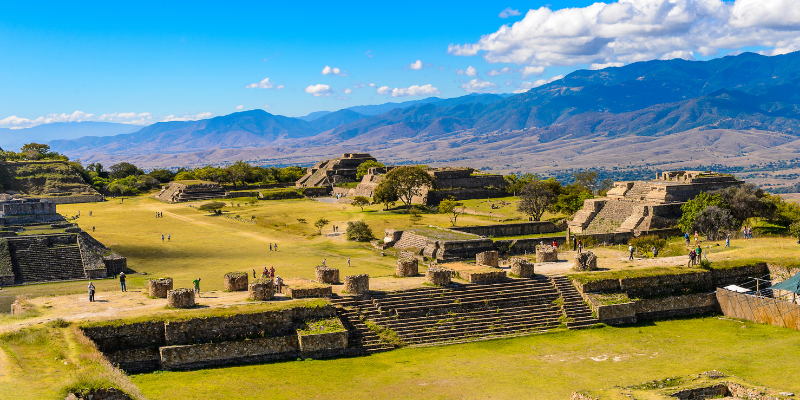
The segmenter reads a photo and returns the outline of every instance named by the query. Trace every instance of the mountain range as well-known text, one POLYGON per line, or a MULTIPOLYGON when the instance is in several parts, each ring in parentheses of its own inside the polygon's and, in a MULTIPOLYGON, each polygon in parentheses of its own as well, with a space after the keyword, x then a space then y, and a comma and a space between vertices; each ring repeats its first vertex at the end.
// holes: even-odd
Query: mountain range
MULTIPOLYGON (((716 158, 737 156, 751 144, 747 138, 763 142, 763 135, 773 132, 783 146, 788 139, 800 138, 800 52, 771 57, 747 53, 704 61, 656 60, 597 70, 578 70, 561 79, 517 95, 473 94, 451 99, 431 98, 403 103, 352 107, 334 112, 319 112, 296 118, 273 115, 261 110, 246 111, 199 121, 157 123, 133 133, 103 137, 89 137, 49 142, 55 150, 86 160, 134 160, 149 166, 172 166, 231 162, 238 158, 267 163, 310 163, 319 158, 345 151, 367 151, 381 154, 390 162, 461 162, 479 166, 492 156, 475 154, 479 147, 489 152, 519 155, 520 161, 499 164, 512 170, 532 167, 527 160, 541 156, 549 144, 561 144, 535 167, 550 167, 570 158, 566 149, 577 145, 611 143, 659 143, 664 152, 671 153, 669 136, 689 132, 698 137, 706 137, 704 131, 722 132, 719 137, 737 136, 738 152, 719 154, 716 158), (557 155, 559 148, 564 150, 564 156, 557 155)), ((688 152, 685 158, 676 153, 673 162, 701 162, 688 152)), ((612 155, 605 163, 625 160, 629 154, 612 155)), ((685 148, 686 135, 676 140, 685 148)))

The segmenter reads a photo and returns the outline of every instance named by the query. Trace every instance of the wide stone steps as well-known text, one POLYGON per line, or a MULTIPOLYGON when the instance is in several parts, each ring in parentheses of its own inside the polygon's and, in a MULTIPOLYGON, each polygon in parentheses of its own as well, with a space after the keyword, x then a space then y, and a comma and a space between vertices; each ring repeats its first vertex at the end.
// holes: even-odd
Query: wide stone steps
POLYGON ((362 322, 356 309, 346 309, 333 300, 334 305, 336 305, 336 311, 337 315, 349 331, 348 338, 348 346, 352 354, 367 354, 389 350, 395 347, 384 342, 362 322))
POLYGON ((86 277, 80 251, 77 242, 68 244, 54 243, 48 245, 48 238, 33 237, 24 239, 8 240, 9 252, 15 277, 15 284, 35 282, 82 279, 86 277))
POLYGON ((635 203, 628 201, 608 201, 583 232, 588 233, 603 233, 614 232, 622 223, 626 219, 632 214, 635 203))
POLYGON ((567 318, 567 328, 574 329, 588 327, 600 322, 592 314, 591 310, 572 283, 565 277, 561 275, 552 275, 550 279, 561 295, 563 302, 562 307, 567 318))

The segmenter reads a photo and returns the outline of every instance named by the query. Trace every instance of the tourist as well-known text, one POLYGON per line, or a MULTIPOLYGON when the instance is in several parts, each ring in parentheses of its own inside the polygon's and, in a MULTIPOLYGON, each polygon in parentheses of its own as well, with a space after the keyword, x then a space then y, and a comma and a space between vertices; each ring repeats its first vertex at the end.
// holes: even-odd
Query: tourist
POLYGON ((576 251, 577 249, 577 239, 574 235, 572 238, 572 245, 573 251, 576 251))
POLYGON ((171 241, 171 235, 168 235, 167 238, 168 241, 171 241))
POLYGON ((164 240, 165 239, 163 234, 161 235, 162 243, 164 240))
POLYGON ((265 266, 262 272, 261 278, 266 278, 268 275, 268 271, 266 267, 265 266))
POLYGON ((658 255, 658 250, 654 245, 651 250, 652 250, 653 257, 656 258, 658 255))
POLYGON ((119 277, 121 286, 121 290, 122 292, 126 292, 126 276, 123 270, 121 273, 120 271, 119 277))
POLYGON ((252 270, 253 274, 253 279, 256 279, 256 273, 254 269, 252 270))
POLYGON ((748 233, 747 226, 743 226, 743 232, 742 230, 743 235, 743 239, 746 240, 748 239, 747 234, 748 233))
POLYGON ((695 250, 691 250, 689 253, 689 256, 690 260, 689 265, 690 267, 695 265, 696 255, 696 254, 695 250))
POLYGON ((325 267, 326 267, 326 259, 323 259, 322 266, 325 267))
POLYGON ((200 284, 201 278, 198 278, 193 281, 194 287, 194 291, 200 298, 200 284))
POLYGON ((351 267, 351 260, 348 256, 347 262, 347 266, 350 267, 351 267))
POLYGON ((273 280, 275 276, 275 271, 274 267, 271 267, 269 271, 270 280, 273 280))
POLYGON ((697 231, 695 231, 694 235, 695 245, 699 244, 698 243, 699 237, 699 235, 697 231))
POLYGON ((557 242, 554 238, 553 245, 553 247, 558 247, 557 242))
POLYGON ((271 243, 269 245, 269 251, 273 251, 273 247, 271 243))
POLYGON ((630 253, 629 258, 629 260, 634 260, 634 250, 635 250, 634 246, 630 245, 629 244, 629 249, 628 249, 630 253))
POLYGON ((91 281, 88 286, 89 300, 90 302, 94 302, 95 291, 95 287, 91 281))
POLYGON ((700 263, 702 260, 702 247, 698 245, 696 249, 697 258, 697 262, 700 263))
POLYGON ((93 226, 92 229, 93 232, 95 232, 95 226, 93 226))
POLYGON ((279 276, 278 275, 275 281, 275 285, 277 286, 277 293, 282 293, 283 279, 279 276))
POLYGON ((729 232, 726 236, 725 245, 725 247, 730 247, 730 236, 729 232))
POLYGON ((686 246, 688 247, 690 244, 690 239, 689 232, 686 232, 685 234, 685 238, 686 246))
POLYGON ((273 245, 274 249, 274 251, 277 251, 277 247, 278 247, 277 243, 273 245))
POLYGON ((577 249, 578 253, 581 253, 582 251, 582 240, 578 240, 577 243, 577 249))

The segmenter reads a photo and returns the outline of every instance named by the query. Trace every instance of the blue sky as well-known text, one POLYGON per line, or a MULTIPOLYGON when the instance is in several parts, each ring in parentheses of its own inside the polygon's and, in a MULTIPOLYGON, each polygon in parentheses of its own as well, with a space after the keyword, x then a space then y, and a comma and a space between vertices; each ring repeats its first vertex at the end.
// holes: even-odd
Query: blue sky
MULTIPOLYGON (((579 16, 593 12, 592 1, 474 2, 443 2, 425 1, 341 3, 333 2, 283 2, 100 2, 60 3, 1 2, 0 7, 0 127, 29 127, 37 118, 58 114, 44 122, 64 120, 97 120, 150 123, 172 118, 190 119, 260 108, 275 114, 299 116, 320 110, 335 110, 356 105, 403 101, 431 96, 456 97, 473 91, 510 92, 524 90, 579 68, 620 65, 643 59, 679 57, 699 59, 710 58, 745 48, 794 49, 796 42, 786 44, 787 36, 760 40, 743 39, 721 45, 709 42, 656 46, 659 40, 672 43, 697 32, 678 32, 687 24, 682 20, 657 22, 666 33, 642 43, 628 33, 612 33, 610 37, 596 38, 622 23, 610 22, 590 34, 592 44, 611 41, 648 48, 625 52, 589 48, 584 39, 597 24, 579 16), (549 7, 527 17, 531 22, 504 31, 503 25, 522 21, 528 10, 549 7), (541 33, 547 23, 562 33, 541 33), (321 74, 326 66, 339 69, 339 74, 321 74), (481 40, 481 36, 493 34, 497 37, 481 40), (421 69, 411 68, 420 59, 421 69)), ((755 26, 734 19, 736 12, 734 3, 706 0, 711 6, 701 9, 687 4, 679 17, 707 21, 729 17, 723 28, 755 26)), ((606 20, 651 12, 651 6, 633 4, 629 9, 608 7, 601 16, 606 20)), ((767 14, 755 28, 773 28, 767 14)), ((780 5, 791 0, 769 0, 780 14, 780 5)), ((706 22, 691 25, 703 30, 706 22)))

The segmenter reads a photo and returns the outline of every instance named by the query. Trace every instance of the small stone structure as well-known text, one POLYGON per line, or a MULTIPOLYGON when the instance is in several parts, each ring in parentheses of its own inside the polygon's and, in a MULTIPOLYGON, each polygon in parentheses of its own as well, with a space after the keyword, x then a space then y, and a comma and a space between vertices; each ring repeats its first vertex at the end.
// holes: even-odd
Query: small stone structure
POLYGON ((535 275, 534 268, 535 264, 523 258, 513 258, 510 260, 511 268, 511 273, 521 278, 531 278, 535 275))
POLYGON ((418 260, 414 258, 410 259, 399 259, 396 264, 396 275, 399 277, 409 277, 418 275, 418 260))
POLYGON ((557 248, 551 245, 536 245, 536 260, 541 263, 546 262, 558 262, 558 252, 557 248))
POLYGON ((163 187, 162 189, 155 197, 160 200, 172 203, 194 201, 216 199, 223 198, 227 195, 225 189, 217 183, 201 181, 183 181, 181 182, 172 182, 167 186, 163 187))
POLYGON ((193 289, 180 288, 173 290, 169 290, 167 296, 168 302, 168 306, 174 308, 178 308, 182 309, 187 308, 191 308, 195 306, 195 297, 193 289))
POLYGON ((363 294, 369 292, 369 275, 365 274, 358 274, 360 275, 346 276, 344 280, 344 291, 353 294, 363 294))
POLYGON ((332 287, 327 285, 320 285, 316 286, 308 285, 304 285, 296 286, 288 285, 284 287, 284 292, 286 296, 294 299, 303 298, 330 298, 332 295, 332 287))
POLYGON ((316 266, 315 271, 316 281, 320 283, 327 284, 339 284, 339 270, 335 268, 326 267, 320 266, 316 266))
POLYGON ((476 254, 476 264, 479 266, 499 267, 499 256, 497 251, 487 251, 480 253, 476 254))
POLYGON ((363 162, 370 161, 378 161, 373 157, 366 153, 345 153, 340 158, 321 161, 306 170, 306 174, 295 183, 296 187, 302 188, 317 187, 327 187, 332 189, 337 183, 354 182, 357 180, 357 169, 363 162))
POLYGON ((575 254, 574 261, 573 270, 578 271, 593 271, 598 269, 597 264, 597 257, 590 250, 585 252, 575 254))
POLYGON ((156 298, 168 298, 168 292, 173 289, 173 278, 160 278, 158 279, 150 279, 148 283, 148 296, 156 298))
POLYGON ((274 293, 275 289, 273 284, 271 280, 265 279, 259 279, 248 285, 248 298, 252 300, 263 301, 270 300, 274 298, 274 293))
POLYGON ((506 271, 492 268, 485 268, 487 269, 458 271, 460 276, 471 283, 476 283, 480 284, 501 282, 507 279, 506 271))
POLYGON ((247 272, 231 272, 224 275, 224 289, 227 291, 241 291, 248 290, 248 276, 247 272))
POLYGON ((451 282, 452 274, 452 270, 447 269, 443 268, 428 268, 426 271, 426 282, 432 285, 443 286, 449 285, 451 282))

